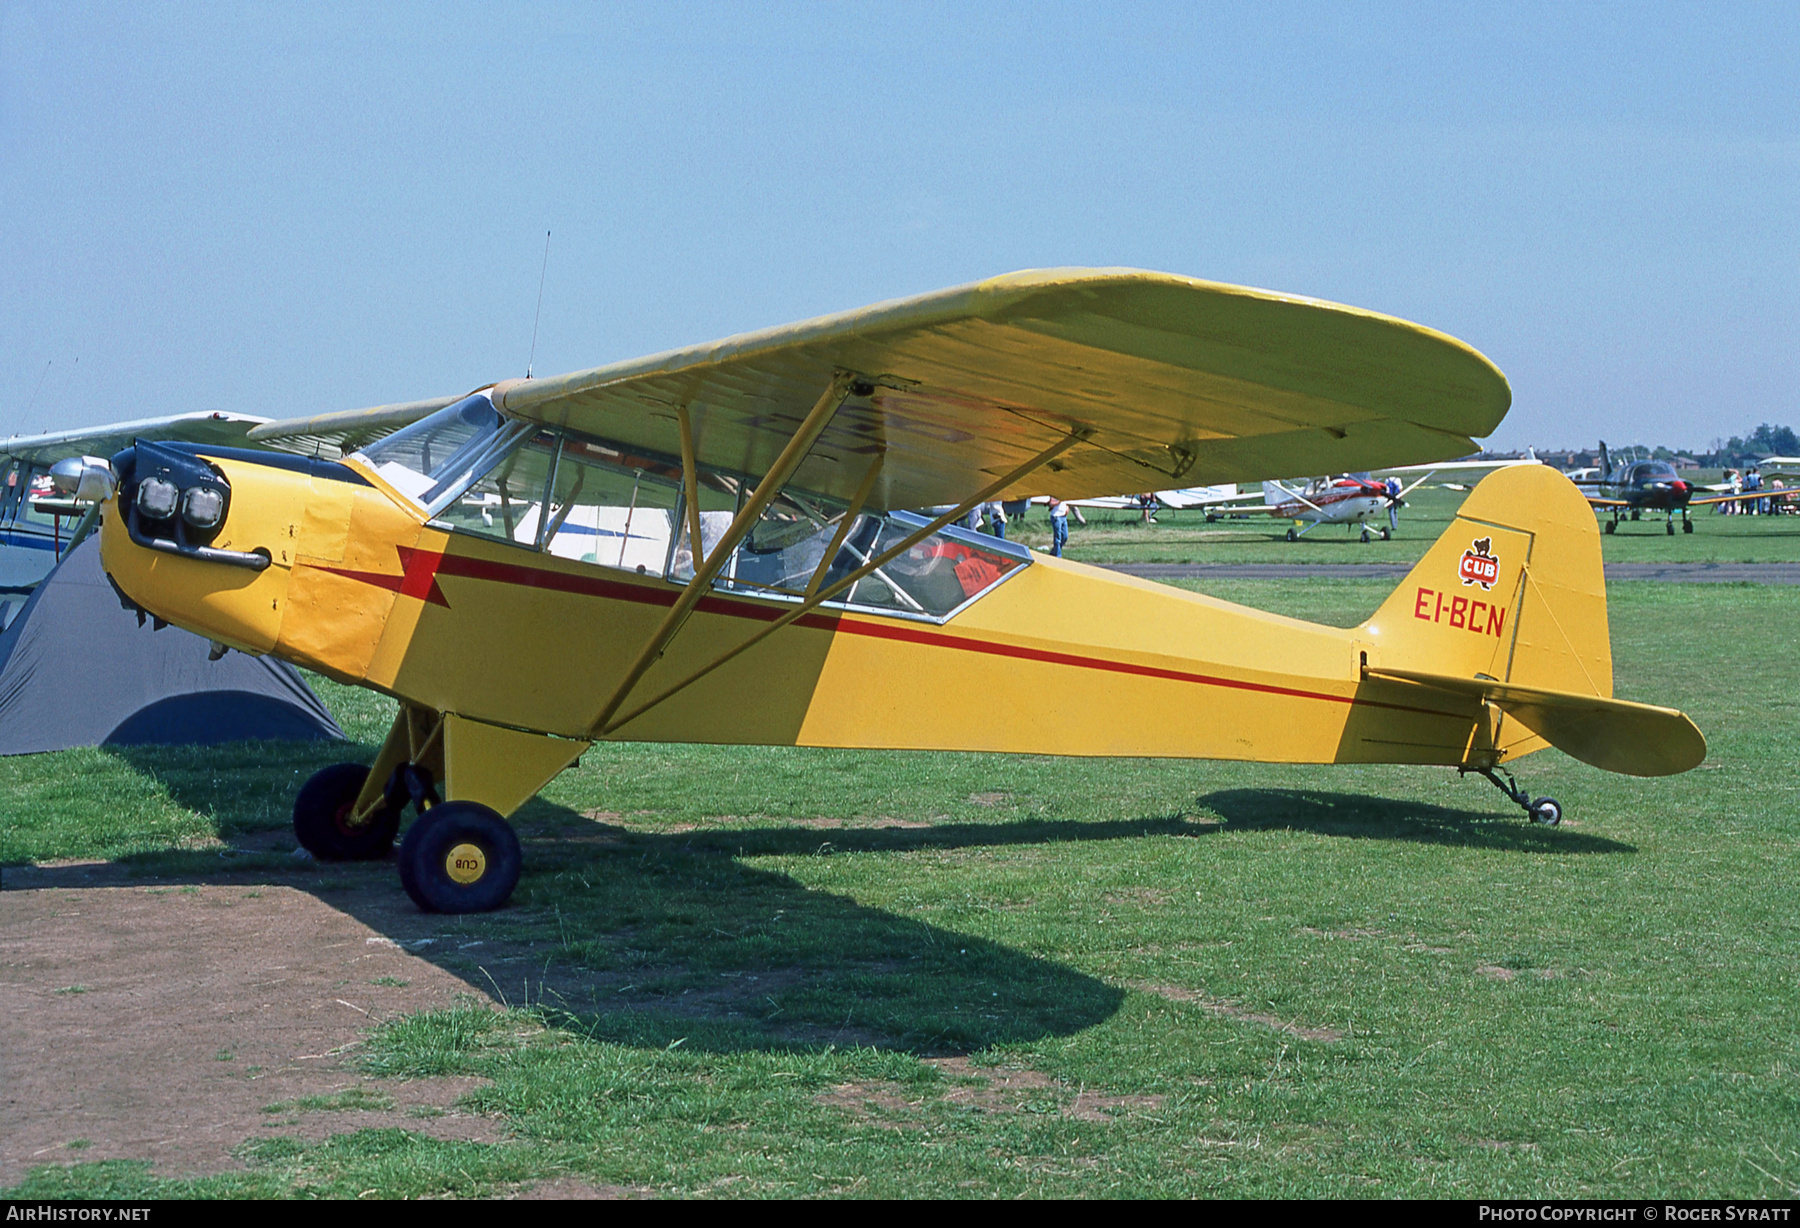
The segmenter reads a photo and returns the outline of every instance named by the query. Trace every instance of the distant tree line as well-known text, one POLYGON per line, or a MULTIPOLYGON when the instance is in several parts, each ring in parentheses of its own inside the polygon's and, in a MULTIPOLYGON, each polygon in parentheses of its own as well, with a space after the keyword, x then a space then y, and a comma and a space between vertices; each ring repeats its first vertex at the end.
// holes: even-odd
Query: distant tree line
MULTIPOLYGON (((1764 423, 1745 437, 1734 436, 1727 440, 1716 438, 1710 442, 1710 450, 1682 451, 1662 446, 1616 445, 1610 450, 1614 464, 1624 460, 1650 458, 1667 461, 1681 468, 1743 468, 1768 455, 1800 456, 1800 437, 1793 428, 1764 423)), ((1597 447, 1567 450, 1538 448, 1535 454, 1541 459, 1564 470, 1594 466, 1600 462, 1597 447)), ((1523 456, 1522 452, 1483 452, 1478 455, 1484 459, 1508 459, 1523 456)))
POLYGON ((1735 466, 1751 462, 1761 455, 1800 456, 1800 439, 1792 427, 1760 424, 1747 438, 1734 436, 1725 441, 1713 440, 1713 451, 1695 458, 1708 467, 1735 466))

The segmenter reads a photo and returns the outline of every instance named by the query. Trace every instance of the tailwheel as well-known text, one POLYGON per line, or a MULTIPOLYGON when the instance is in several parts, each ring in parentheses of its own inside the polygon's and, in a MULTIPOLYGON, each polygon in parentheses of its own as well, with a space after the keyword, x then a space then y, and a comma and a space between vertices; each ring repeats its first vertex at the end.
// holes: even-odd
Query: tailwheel
POLYGON ((490 911, 505 905, 519 880, 522 863, 521 846, 511 826, 495 811, 472 801, 453 801, 430 807, 408 828, 398 857, 402 884, 408 894, 423 911, 457 914, 490 911))
POLYGON ((311 776, 297 794, 293 809, 294 830, 301 845, 321 861, 375 860, 384 857, 392 846, 400 818, 399 809, 384 803, 360 824, 352 823, 355 803, 371 770, 365 764, 341 763, 322 769, 311 776))
POLYGON ((1517 805, 1521 807, 1532 821, 1544 826, 1559 826, 1563 817, 1563 809, 1556 799, 1549 797, 1531 798, 1517 783, 1510 773, 1497 768, 1473 768, 1465 766, 1459 768, 1459 774, 1474 773, 1485 778, 1517 805))

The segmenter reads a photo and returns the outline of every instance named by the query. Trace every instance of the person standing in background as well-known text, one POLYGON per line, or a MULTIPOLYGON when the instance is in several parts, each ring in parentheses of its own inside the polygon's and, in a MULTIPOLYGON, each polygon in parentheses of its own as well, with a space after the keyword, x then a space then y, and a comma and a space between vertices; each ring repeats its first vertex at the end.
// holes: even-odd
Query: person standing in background
POLYGON ((1002 540, 1006 540, 1006 517, 1001 502, 996 500, 985 503, 982 510, 987 518, 989 531, 992 535, 1002 540))
POLYGON ((1052 554, 1061 559, 1068 537, 1068 522, 1069 506, 1067 502, 1052 496, 1049 506, 1052 530, 1052 554))

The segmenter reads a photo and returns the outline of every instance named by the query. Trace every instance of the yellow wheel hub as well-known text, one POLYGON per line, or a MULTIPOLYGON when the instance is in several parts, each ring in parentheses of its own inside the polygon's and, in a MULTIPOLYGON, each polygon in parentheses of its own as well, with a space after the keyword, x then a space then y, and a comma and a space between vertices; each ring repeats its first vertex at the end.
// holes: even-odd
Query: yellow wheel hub
POLYGON ((478 845, 466 842, 455 845, 447 854, 445 860, 446 871, 451 879, 460 884, 470 884, 480 879, 486 871, 486 855, 478 845))

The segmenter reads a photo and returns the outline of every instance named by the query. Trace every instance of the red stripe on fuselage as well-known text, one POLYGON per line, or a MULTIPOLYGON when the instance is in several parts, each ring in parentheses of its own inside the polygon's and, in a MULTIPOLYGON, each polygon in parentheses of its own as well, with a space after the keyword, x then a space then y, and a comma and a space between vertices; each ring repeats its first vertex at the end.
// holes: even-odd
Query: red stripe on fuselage
MULTIPOLYGON (((1094 657, 976 639, 917 627, 864 621, 840 615, 808 613, 795 623, 814 629, 1030 661, 1353 706, 1368 706, 1461 719, 1461 714, 1094 657)), ((436 576, 451 576, 665 607, 673 606, 679 593, 646 585, 461 556, 400 548, 409 572, 404 576, 391 576, 326 567, 318 568, 408 595, 414 566, 430 559, 429 581, 434 603, 448 606, 436 588, 436 576)), ((707 613, 762 622, 774 622, 789 611, 779 607, 762 606, 731 598, 708 596, 697 607, 707 613)))

